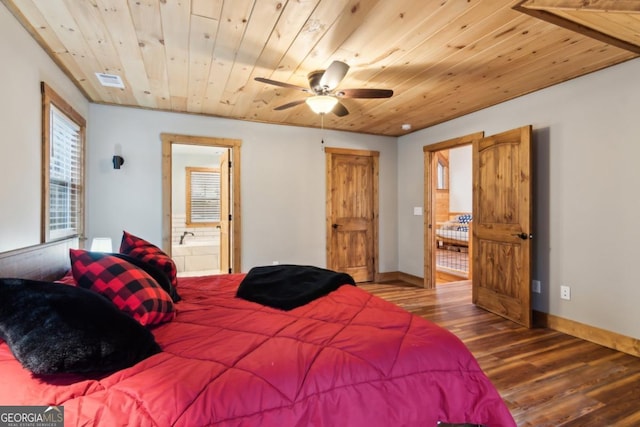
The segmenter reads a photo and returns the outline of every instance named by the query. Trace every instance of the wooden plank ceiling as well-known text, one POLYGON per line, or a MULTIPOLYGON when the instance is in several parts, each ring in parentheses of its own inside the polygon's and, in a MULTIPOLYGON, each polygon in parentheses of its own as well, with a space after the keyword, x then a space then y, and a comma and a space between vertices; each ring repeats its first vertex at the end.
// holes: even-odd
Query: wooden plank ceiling
POLYGON ((320 127, 321 119, 304 104, 278 112, 273 108, 311 95, 300 91, 256 82, 258 76, 307 87, 307 73, 328 67, 333 60, 345 61, 351 68, 338 88, 379 88, 395 90, 390 99, 343 99, 350 114, 341 118, 329 113, 323 120, 326 128, 382 135, 398 136, 478 110, 539 89, 634 58, 640 54, 640 14, 637 1, 571 0, 292 0, 1 0, 92 102, 201 114, 261 122, 320 127), (117 74, 123 79, 124 89, 101 86, 95 73, 117 74), (411 124, 412 130, 402 130, 403 123, 411 124))

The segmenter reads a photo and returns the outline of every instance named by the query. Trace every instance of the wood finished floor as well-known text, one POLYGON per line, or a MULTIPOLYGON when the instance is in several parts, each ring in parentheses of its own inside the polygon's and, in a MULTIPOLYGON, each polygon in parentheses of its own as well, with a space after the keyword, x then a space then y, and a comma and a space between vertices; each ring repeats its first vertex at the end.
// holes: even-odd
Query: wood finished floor
POLYGON ((358 284, 362 288, 411 312, 437 323, 456 334, 472 352, 507 404, 519 426, 598 426, 640 426, 640 358, 616 351, 545 328, 526 329, 474 306, 471 302, 471 283, 466 281, 439 285, 434 291, 418 288, 399 282, 380 284, 358 284))

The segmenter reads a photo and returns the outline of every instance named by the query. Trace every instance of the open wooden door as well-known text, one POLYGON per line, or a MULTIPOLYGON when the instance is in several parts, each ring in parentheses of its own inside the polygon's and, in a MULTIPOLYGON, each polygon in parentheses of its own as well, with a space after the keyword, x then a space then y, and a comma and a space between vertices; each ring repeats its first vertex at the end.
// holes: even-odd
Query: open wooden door
POLYGON ((327 268, 350 274, 356 282, 374 281, 377 260, 378 180, 378 152, 332 148, 326 148, 327 168, 327 268))
POLYGON ((229 149, 225 149, 220 158, 220 271, 223 273, 231 273, 230 264, 230 219, 230 176, 229 149))
POLYGON ((531 327, 531 236, 532 215, 531 186, 531 125, 499 134, 475 140, 473 146, 474 189, 473 194, 473 302, 480 307, 527 327, 531 327))

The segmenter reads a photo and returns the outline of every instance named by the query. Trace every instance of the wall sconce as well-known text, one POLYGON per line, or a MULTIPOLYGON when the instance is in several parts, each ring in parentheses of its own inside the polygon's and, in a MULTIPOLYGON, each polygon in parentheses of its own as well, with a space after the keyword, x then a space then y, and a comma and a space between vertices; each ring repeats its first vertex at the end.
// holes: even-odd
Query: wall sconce
POLYGON ((124 160, 122 156, 116 155, 114 155, 112 159, 114 169, 120 169, 120 167, 124 164, 124 160))

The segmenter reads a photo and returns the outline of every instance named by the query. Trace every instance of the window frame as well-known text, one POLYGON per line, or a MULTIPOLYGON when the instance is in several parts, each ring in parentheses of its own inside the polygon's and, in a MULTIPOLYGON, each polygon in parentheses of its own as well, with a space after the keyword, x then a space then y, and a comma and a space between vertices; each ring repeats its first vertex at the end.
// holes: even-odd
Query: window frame
POLYGON ((448 152, 446 156, 439 152, 437 152, 436 155, 436 191, 449 191, 449 169, 448 152))
POLYGON ((77 111, 50 87, 45 83, 41 81, 42 107, 42 183, 42 201, 41 239, 43 243, 71 238, 77 238, 84 241, 85 213, 85 177, 86 121, 77 111), (79 127, 78 135, 79 139, 79 175, 78 184, 74 187, 77 199, 76 228, 58 236, 52 237, 50 227, 50 193, 51 176, 50 171, 51 157, 50 153, 51 143, 51 109, 52 105, 68 119, 79 127))
MULTIPOLYGON (((186 215, 185 222, 187 227, 216 227, 220 226, 220 220, 208 222, 193 222, 191 215, 192 198, 191 197, 192 191, 191 178, 192 172, 217 174, 220 176, 221 172, 220 168, 200 167, 195 167, 189 166, 185 168, 185 173, 186 195, 185 199, 186 205, 186 215)), ((220 193, 218 187, 218 206, 220 211, 220 193)), ((211 199, 215 201, 215 198, 211 199)))

